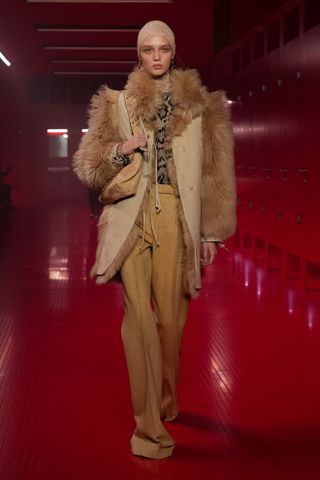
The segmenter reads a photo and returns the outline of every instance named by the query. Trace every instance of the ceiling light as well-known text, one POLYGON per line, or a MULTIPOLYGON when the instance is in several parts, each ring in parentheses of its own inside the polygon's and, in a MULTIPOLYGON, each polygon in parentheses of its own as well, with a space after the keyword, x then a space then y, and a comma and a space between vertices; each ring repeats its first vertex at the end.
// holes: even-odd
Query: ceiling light
POLYGON ((0 52, 0 58, 7 66, 11 66, 11 62, 4 56, 2 52, 0 52))
POLYGON ((157 3, 155 4, 162 3, 171 3, 174 1, 172 0, 26 0, 28 4, 29 3, 66 3, 85 4, 89 4, 95 1, 95 3, 112 3, 116 4, 121 3, 157 3))
POLYGON ((68 133, 68 129, 47 129, 47 133, 50 134, 66 134, 68 133))
POLYGON ((48 46, 44 46, 42 47, 46 50, 136 50, 137 46, 96 46, 92 45, 92 46, 88 45, 84 46, 64 46, 56 45, 58 46, 49 45, 48 46))
POLYGON ((91 76, 100 75, 108 76, 112 75, 125 76, 130 75, 128 74, 132 72, 116 72, 98 71, 54 71, 56 72, 52 72, 56 75, 93 75, 91 76))
POLYGON ((42 32, 86 32, 90 33, 93 32, 122 33, 135 33, 139 32, 139 28, 108 28, 94 27, 90 28, 86 27, 37 27, 37 31, 42 32))
POLYGON ((135 60, 99 60, 79 59, 49 59, 50 63, 59 64, 76 63, 97 64, 134 64, 138 62, 135 60))

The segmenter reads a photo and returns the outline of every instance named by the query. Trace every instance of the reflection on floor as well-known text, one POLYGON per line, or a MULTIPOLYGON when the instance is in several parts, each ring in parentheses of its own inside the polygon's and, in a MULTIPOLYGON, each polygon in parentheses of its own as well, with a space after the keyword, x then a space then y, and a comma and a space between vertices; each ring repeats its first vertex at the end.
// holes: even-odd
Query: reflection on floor
POLYGON ((205 270, 202 296, 192 303, 186 328, 181 359, 180 399, 181 414, 177 422, 167 426, 177 443, 174 457, 167 460, 153 461, 131 456, 129 442, 133 427, 128 381, 120 335, 122 308, 121 285, 96 286, 88 276, 94 255, 96 228, 85 206, 61 204, 41 210, 14 210, 11 220, 1 232, 0 261, 0 479, 5 480, 89 480, 133 478, 251 480, 318 479, 320 474, 320 391, 319 378, 320 356, 320 293, 290 289, 274 272, 269 273, 236 253, 220 251, 214 266, 205 270))

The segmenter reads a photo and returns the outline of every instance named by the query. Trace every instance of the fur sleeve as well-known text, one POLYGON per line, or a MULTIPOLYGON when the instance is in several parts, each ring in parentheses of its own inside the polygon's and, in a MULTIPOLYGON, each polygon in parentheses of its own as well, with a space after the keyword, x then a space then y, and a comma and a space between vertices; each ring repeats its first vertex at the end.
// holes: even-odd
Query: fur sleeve
POLYGON ((106 86, 102 86, 94 96, 92 97, 88 112, 89 116, 88 127, 88 132, 84 134, 78 148, 73 157, 73 168, 79 179, 92 188, 100 188, 109 182, 118 171, 117 165, 112 162, 112 157, 113 151, 116 145, 121 142, 118 131, 117 124, 117 104, 118 92, 110 89, 106 86))
POLYGON ((234 141, 231 122, 231 116, 224 92, 222 91, 216 91, 208 95, 208 102, 206 110, 203 116, 202 127, 203 143, 202 188, 201 231, 202 238, 205 240, 224 240, 234 233, 236 226, 236 187, 234 165, 234 141))

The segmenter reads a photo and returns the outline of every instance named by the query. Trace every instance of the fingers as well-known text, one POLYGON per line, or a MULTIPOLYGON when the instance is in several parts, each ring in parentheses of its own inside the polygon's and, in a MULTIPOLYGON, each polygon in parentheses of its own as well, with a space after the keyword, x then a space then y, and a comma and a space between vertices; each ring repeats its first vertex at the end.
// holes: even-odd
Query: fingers
POLYGON ((216 248, 214 243, 211 243, 205 242, 202 244, 202 248, 201 263, 204 265, 208 265, 212 264, 217 252, 216 253, 216 248))
POLYGON ((147 142, 146 139, 146 137, 142 134, 134 134, 128 141, 136 148, 137 148, 141 146, 145 146, 147 142))
POLYGON ((147 143, 146 138, 143 134, 136 134, 131 137, 123 144, 122 149, 123 153, 128 154, 130 154, 140 147, 144 147, 147 143))
POLYGON ((137 139, 138 145, 136 146, 140 147, 138 146, 142 147, 146 146, 147 142, 146 137, 142 134, 137 134, 137 139))
POLYGON ((139 142, 141 147, 143 147, 147 144, 147 140, 145 136, 142 134, 138 134, 137 137, 138 142, 139 142))

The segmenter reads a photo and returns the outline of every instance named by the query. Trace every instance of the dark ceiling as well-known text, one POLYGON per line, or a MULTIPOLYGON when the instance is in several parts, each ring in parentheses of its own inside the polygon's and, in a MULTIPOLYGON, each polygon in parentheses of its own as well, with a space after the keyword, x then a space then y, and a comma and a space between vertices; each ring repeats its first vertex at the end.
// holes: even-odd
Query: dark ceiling
POLYGON ((81 1, 11 0, 1 2, 0 33, 0 50, 12 63, 12 67, 7 67, 0 61, 0 76, 32 76, 90 74, 116 75, 118 71, 126 74, 131 71, 136 60, 136 44, 137 32, 145 22, 154 19, 162 20, 168 23, 176 34, 177 55, 186 66, 198 68, 204 74, 213 56, 213 0, 151 0, 147 1, 139 0, 126 2, 119 0, 81 1))

